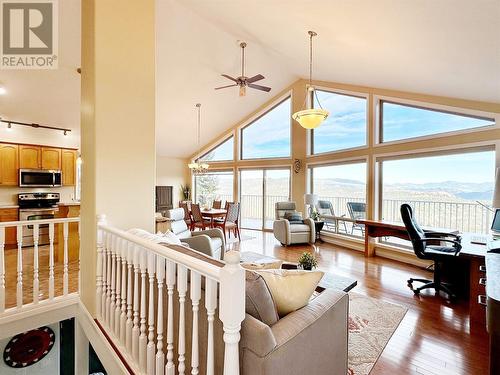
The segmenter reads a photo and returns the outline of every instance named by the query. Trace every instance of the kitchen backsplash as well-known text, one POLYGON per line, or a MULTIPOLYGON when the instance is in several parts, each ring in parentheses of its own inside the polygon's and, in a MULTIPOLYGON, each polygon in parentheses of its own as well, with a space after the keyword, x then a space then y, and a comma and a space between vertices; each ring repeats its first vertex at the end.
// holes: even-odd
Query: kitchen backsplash
POLYGON ((12 186, 8 187, 0 187, 0 206, 3 205, 17 204, 17 194, 25 192, 49 192, 60 193, 60 201, 65 203, 73 201, 75 190, 74 186, 69 186, 53 188, 23 188, 12 186))

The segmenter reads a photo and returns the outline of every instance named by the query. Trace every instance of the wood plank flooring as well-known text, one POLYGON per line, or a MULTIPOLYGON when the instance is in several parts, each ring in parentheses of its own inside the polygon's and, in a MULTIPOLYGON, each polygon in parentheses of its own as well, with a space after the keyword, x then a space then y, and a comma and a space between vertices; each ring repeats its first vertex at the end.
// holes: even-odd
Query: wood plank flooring
MULTIPOLYGON (((358 279, 358 285, 352 291, 408 307, 408 312, 383 352, 370 375, 434 374, 438 375, 482 375, 488 373, 488 337, 484 330, 470 328, 468 314, 468 301, 462 301, 452 304, 430 291, 425 291, 418 297, 407 287, 406 281, 410 276, 417 277, 432 278, 432 274, 424 269, 379 257, 365 259, 361 252, 341 248, 325 243, 318 243, 316 255, 322 270, 358 279)), ((311 245, 283 247, 275 240, 273 234, 256 231, 244 230, 241 234, 254 238, 228 245, 231 249, 256 252, 295 262, 303 251, 315 251, 311 245)))

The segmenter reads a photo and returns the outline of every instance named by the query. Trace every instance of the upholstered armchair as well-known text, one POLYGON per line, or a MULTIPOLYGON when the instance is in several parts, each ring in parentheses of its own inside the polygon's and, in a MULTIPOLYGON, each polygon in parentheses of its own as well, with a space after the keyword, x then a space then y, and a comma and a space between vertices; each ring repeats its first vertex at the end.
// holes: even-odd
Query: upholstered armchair
POLYGON ((277 202, 275 205, 275 209, 276 219, 273 224, 273 232, 276 239, 284 246, 293 244, 306 243, 314 244, 315 240, 315 227, 314 222, 311 218, 292 220, 284 217, 290 217, 290 215, 298 215, 302 216, 301 213, 296 211, 296 206, 295 202, 277 202))
POLYGON ((167 211, 167 216, 171 221, 171 230, 180 240, 191 248, 210 256, 211 257, 217 259, 221 259, 225 249, 225 239, 222 230, 217 228, 192 232, 189 229, 184 219, 185 215, 183 208, 175 208, 167 211))

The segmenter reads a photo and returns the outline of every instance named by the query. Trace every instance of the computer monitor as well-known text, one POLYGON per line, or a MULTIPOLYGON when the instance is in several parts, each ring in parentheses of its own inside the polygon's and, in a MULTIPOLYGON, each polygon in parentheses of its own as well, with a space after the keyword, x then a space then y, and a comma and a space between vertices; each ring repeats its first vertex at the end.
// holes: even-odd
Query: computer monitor
POLYGON ((496 235, 500 235, 500 210, 498 207, 495 211, 494 218, 491 227, 492 234, 496 235))

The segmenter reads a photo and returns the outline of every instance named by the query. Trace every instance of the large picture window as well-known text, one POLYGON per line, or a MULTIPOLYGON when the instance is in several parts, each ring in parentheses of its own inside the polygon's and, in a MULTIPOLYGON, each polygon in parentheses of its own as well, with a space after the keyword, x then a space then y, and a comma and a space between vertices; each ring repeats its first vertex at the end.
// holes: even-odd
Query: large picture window
POLYGON ((289 97, 281 102, 257 119, 241 130, 241 159, 247 159, 279 158, 286 157, 290 157, 291 153, 291 98, 289 97))
POLYGON ((406 139, 475 128, 495 125, 495 120, 491 118, 480 117, 437 110, 415 106, 406 105, 385 101, 380 101, 380 123, 382 128, 380 142, 387 142, 406 139))
POLYGON ((228 161, 234 159, 234 137, 232 136, 226 140, 222 143, 214 148, 210 151, 199 158, 200 161, 228 161))
POLYGON ((483 206, 490 206, 494 187, 495 163, 495 151, 479 151, 478 152, 456 153, 444 155, 417 157, 382 161, 382 179, 383 183, 382 196, 381 219, 391 221, 401 222, 400 209, 401 204, 408 203, 413 208, 417 221, 424 226, 471 232, 487 233, 491 223, 493 213, 483 206))
POLYGON ((318 166, 310 168, 311 191, 318 196, 319 201, 316 208, 325 222, 324 230, 332 231, 337 233, 360 236, 364 235, 364 227, 354 224, 354 220, 366 217, 366 162, 355 162, 346 164, 339 164, 324 166, 318 166), (335 219, 331 216, 339 218, 335 219))
POLYGON ((224 202, 229 201, 233 201, 233 171, 222 171, 220 172, 211 172, 200 175, 195 175, 194 178, 195 198, 195 202, 201 205, 212 205, 213 200, 221 200, 224 202))
MULTIPOLYGON (((363 146, 366 146, 367 120, 367 100, 363 97, 342 94, 331 92, 316 90, 316 94, 322 107, 330 112, 329 116, 321 126, 313 130, 312 143, 312 153, 316 154, 363 146)), ((319 108, 319 103, 315 97, 315 108, 319 108)))

